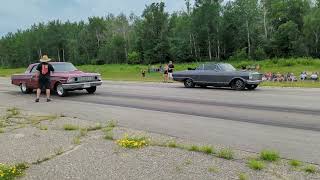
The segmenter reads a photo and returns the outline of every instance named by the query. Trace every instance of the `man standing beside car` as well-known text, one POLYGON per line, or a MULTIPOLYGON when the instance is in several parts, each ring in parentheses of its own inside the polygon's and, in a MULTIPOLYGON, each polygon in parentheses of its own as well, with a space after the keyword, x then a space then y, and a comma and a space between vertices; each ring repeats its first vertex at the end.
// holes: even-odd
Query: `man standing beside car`
POLYGON ((53 66, 48 62, 52 60, 50 59, 49 59, 47 55, 45 55, 40 59, 40 63, 37 67, 36 70, 38 71, 36 75, 38 78, 39 79, 38 82, 39 85, 37 91, 37 97, 35 101, 35 102, 39 102, 40 95, 42 90, 45 89, 46 89, 47 102, 49 102, 51 101, 50 96, 50 87, 51 83, 50 80, 51 72, 55 72, 53 66))
POLYGON ((174 63, 173 65, 172 61, 169 61, 168 70, 168 75, 169 79, 173 80, 173 74, 172 76, 175 66, 174 68, 174 63))

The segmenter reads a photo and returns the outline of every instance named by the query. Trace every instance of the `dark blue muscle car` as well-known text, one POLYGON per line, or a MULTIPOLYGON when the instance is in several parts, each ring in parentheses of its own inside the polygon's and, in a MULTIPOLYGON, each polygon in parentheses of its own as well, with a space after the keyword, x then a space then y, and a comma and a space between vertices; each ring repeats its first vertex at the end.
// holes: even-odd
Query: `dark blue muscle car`
POLYGON ((175 81, 179 81, 184 83, 185 87, 190 88, 197 86, 204 87, 208 86, 223 87, 230 87, 236 90, 243 90, 246 88, 250 90, 255 90, 262 81, 262 74, 257 72, 243 71, 237 71, 231 64, 223 63, 210 63, 206 64, 202 64, 197 68, 193 70, 189 70, 177 72, 173 73, 173 78, 175 81))

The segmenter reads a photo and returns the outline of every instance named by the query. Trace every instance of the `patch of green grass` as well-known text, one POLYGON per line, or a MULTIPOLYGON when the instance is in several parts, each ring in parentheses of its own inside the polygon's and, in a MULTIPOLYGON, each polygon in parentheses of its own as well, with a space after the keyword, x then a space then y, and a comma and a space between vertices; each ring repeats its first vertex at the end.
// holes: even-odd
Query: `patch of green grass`
POLYGON ((277 161, 280 157, 279 153, 277 151, 269 150, 264 150, 260 152, 260 158, 263 160, 273 162, 273 161, 277 161))
POLYGON ((0 77, 9 77, 14 74, 18 74, 23 73, 25 72, 26 68, 9 69, 5 68, 0 68, 0 77))
POLYGON ((73 144, 77 145, 81 144, 81 141, 79 136, 75 136, 77 137, 74 137, 73 142, 73 144))
POLYGON ((207 154, 213 154, 214 152, 214 148, 211 146, 201 146, 199 149, 199 151, 207 154))
POLYGON ((34 125, 38 124, 43 121, 53 121, 59 117, 56 115, 44 115, 42 116, 30 116, 25 118, 30 122, 30 123, 34 125))
POLYGON ((5 132, 4 129, 0 128, 0 134, 5 132))
POLYGON ((265 168, 265 166, 264 162, 252 159, 247 162, 249 168, 250 168, 254 170, 261 170, 265 168))
POLYGON ((249 178, 249 176, 245 173, 241 172, 243 173, 239 173, 239 180, 248 180, 249 178))
POLYGON ((112 131, 106 131, 104 137, 105 139, 110 140, 114 140, 114 136, 112 131))
POLYGON ((317 170, 316 166, 312 165, 306 165, 308 166, 304 167, 304 171, 308 173, 312 173, 313 174, 317 172, 317 170))
POLYGON ((18 108, 14 107, 10 108, 7 109, 7 113, 9 113, 13 116, 16 116, 20 114, 20 112, 18 108))
POLYGON ((115 128, 117 126, 117 122, 113 120, 112 120, 108 122, 107 123, 106 127, 113 128, 115 128))
POLYGON ((216 173, 220 171, 219 170, 217 167, 212 166, 208 168, 208 172, 212 173, 216 173))
POLYGON ((294 167, 298 167, 302 165, 302 162, 297 160, 290 160, 289 163, 290 166, 294 167))
POLYGON ((111 122, 110 120, 107 124, 105 128, 103 128, 103 131, 105 135, 104 136, 105 139, 110 140, 114 140, 114 138, 113 129, 117 126, 117 122, 112 120, 111 122))
POLYGON ((124 134, 126 135, 122 138, 116 141, 117 144, 122 147, 131 149, 135 149, 144 147, 149 145, 150 140, 147 137, 143 136, 129 136, 128 134, 124 134))
POLYGON ((93 126, 87 127, 87 131, 94 131, 102 129, 102 125, 99 123, 93 126))
POLYGON ((266 81, 262 83, 261 82, 261 86, 278 87, 291 87, 308 88, 320 88, 320 84, 319 82, 307 81, 288 82, 276 82, 266 81))
POLYGON ((234 152, 229 148, 225 149, 221 149, 217 154, 218 157, 221 158, 225 159, 230 160, 234 158, 234 152))
POLYGON ((195 145, 192 145, 187 148, 189 151, 199 152, 200 150, 199 146, 195 145))
POLYGON ((17 178, 23 176, 25 171, 29 166, 27 163, 21 163, 11 166, 12 165, 1 164, 0 162, 0 179, 3 180, 12 180, 17 178))
POLYGON ((176 141, 169 141, 167 144, 168 147, 173 148, 177 148, 178 147, 178 143, 177 145, 176 141))
POLYGON ((48 130, 48 127, 43 125, 41 125, 40 124, 39 129, 44 131, 48 130))
POLYGON ((63 129, 67 131, 74 131, 79 129, 79 126, 70 124, 65 124, 64 126, 63 124, 63 129))
POLYGON ((85 128, 81 128, 79 132, 79 136, 82 137, 87 136, 88 130, 85 128))

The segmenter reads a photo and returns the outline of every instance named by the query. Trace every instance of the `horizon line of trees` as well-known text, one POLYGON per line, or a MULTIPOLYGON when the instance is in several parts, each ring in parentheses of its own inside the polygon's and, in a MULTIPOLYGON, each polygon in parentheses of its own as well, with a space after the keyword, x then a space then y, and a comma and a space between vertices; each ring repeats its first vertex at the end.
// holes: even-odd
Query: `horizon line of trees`
POLYGON ((148 4, 140 17, 134 14, 127 16, 123 14, 116 15, 108 14, 104 17, 89 17, 87 22, 75 22, 55 20, 47 23, 38 23, 25 30, 19 30, 15 33, 9 33, 0 39, 0 67, 15 67, 24 66, 39 59, 44 53, 58 61, 68 61, 77 65, 86 64, 106 64, 111 63, 146 64, 163 63, 172 60, 176 62, 213 61, 232 59, 251 59, 258 60, 279 57, 309 57, 320 58, 320 0, 236 0, 225 2, 221 0, 197 0, 193 1, 185 0, 186 10, 175 12, 170 14, 166 11, 164 2, 148 4))

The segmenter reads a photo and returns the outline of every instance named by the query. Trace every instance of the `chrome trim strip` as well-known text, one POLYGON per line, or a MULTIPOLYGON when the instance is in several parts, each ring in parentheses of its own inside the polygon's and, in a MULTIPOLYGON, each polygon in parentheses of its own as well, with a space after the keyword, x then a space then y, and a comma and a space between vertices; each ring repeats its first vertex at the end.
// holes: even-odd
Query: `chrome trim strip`
POLYGON ((90 84, 91 88, 93 86, 98 86, 102 85, 103 81, 94 81, 90 82, 76 83, 68 83, 62 84, 63 88, 67 90, 70 89, 79 89, 83 88, 85 84, 90 84))

